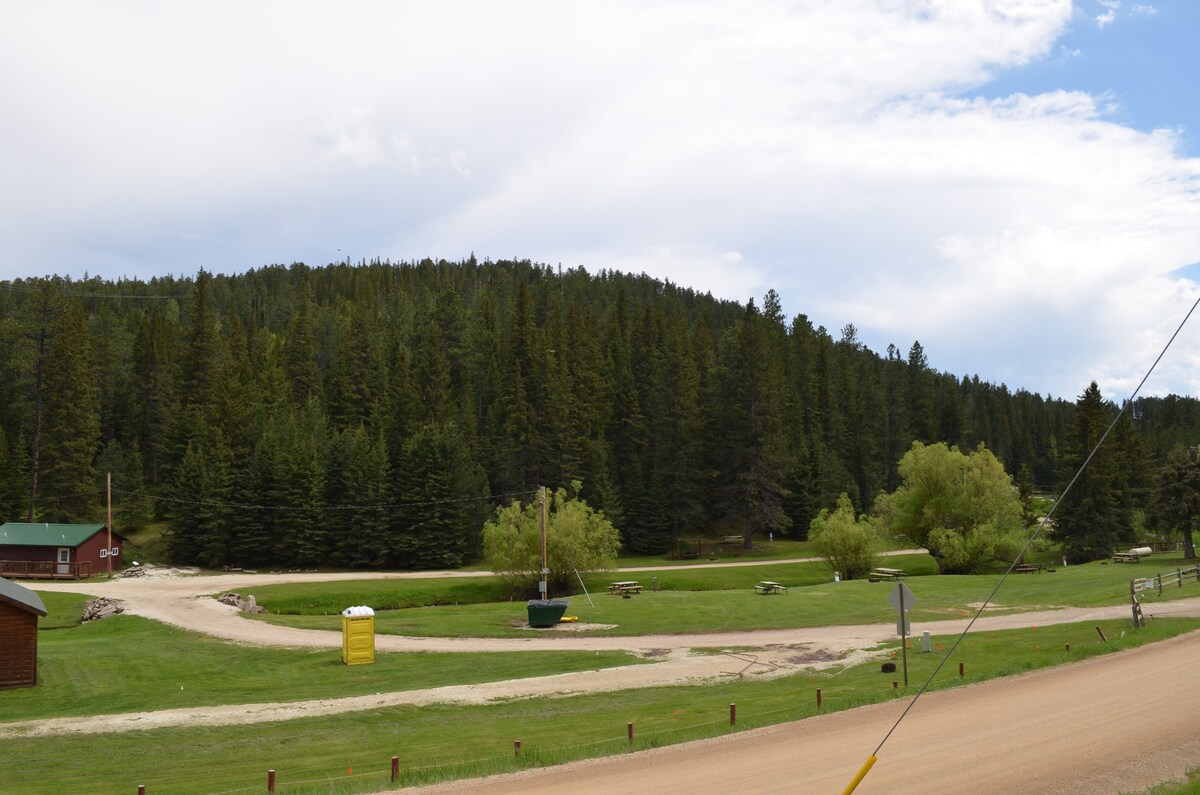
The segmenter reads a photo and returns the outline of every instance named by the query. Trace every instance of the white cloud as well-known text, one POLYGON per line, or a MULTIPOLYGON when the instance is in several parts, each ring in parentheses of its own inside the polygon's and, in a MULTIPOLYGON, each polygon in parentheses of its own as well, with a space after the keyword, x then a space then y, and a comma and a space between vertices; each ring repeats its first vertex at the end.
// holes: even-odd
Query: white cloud
POLYGON ((1096 16, 1095 20, 1099 28, 1103 28, 1114 21, 1116 17, 1116 12, 1113 8, 1096 16))
MULTIPOLYGON (((0 82, 0 171, 15 189, 0 198, 0 228, 9 252, 0 277, 52 271, 111 275, 244 269, 270 262, 370 257, 527 257, 552 264, 640 271, 739 301, 779 289, 786 309, 834 329, 851 321, 876 349, 920 339, 935 366, 1059 394, 1077 394, 1092 377, 1113 388, 1125 386, 1196 288, 1171 272, 1200 258, 1200 163, 1180 156, 1173 133, 1139 133, 1109 121, 1111 99, 1066 91, 989 100, 960 98, 995 74, 1042 59, 1071 57, 1060 42, 1074 11, 1067 0, 987 0, 741 4, 719 1, 692 3, 514 3, 210 4, 198 9, 125 2, 123 15, 88 3, 68 4, 69 14, 24 5, 0 32, 0 73, 21 77, 0 82)), ((1200 370, 1178 367, 1169 388, 1200 393, 1200 370)))

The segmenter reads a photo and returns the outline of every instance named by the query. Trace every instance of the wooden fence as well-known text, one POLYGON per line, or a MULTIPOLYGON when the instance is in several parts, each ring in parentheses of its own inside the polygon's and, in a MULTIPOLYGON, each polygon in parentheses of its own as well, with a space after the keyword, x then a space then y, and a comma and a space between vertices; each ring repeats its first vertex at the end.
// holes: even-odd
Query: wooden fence
POLYGON ((1157 591, 1157 596, 1162 596, 1165 587, 1183 588, 1186 582, 1200 583, 1200 565, 1184 569, 1180 569, 1164 574, 1157 574, 1151 577, 1135 578, 1130 581, 1130 589, 1131 603, 1134 623, 1136 627, 1140 628, 1144 626, 1144 619, 1141 608, 1141 599, 1146 592, 1157 591))
POLYGON ((91 562, 87 561, 68 563, 61 563, 54 561, 28 561, 0 560, 0 576, 9 578, 48 579, 83 579, 91 576, 90 568, 91 562))

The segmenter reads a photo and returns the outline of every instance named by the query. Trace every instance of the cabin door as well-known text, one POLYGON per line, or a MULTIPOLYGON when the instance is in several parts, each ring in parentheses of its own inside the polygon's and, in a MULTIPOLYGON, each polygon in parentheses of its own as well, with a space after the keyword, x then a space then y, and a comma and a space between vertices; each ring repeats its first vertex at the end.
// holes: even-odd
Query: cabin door
POLYGON ((70 575, 70 548, 57 548, 57 574, 62 575, 70 575))

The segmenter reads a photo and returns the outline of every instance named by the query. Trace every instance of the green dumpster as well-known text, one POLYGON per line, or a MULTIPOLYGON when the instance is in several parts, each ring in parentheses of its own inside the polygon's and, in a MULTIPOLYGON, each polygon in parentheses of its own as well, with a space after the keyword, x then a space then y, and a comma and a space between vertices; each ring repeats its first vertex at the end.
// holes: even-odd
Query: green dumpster
POLYGON ((568 600, 529 600, 527 606, 529 627, 542 628, 555 626, 564 614, 568 606, 568 600))

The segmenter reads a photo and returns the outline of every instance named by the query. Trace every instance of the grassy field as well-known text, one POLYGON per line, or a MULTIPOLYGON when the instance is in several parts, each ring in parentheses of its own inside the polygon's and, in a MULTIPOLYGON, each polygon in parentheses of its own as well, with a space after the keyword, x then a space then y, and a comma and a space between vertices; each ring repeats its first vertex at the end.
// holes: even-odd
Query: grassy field
MULTIPOLYGON (((576 652, 461 654, 422 653, 378 655, 373 665, 347 666, 341 663, 340 650, 300 650, 259 648, 229 644, 138 617, 122 615, 68 629, 45 630, 39 634, 39 685, 35 688, 0 692, 0 722, 40 718, 155 710, 195 706, 327 698, 520 678, 636 664, 642 661, 624 652, 576 652)), ((78 620, 83 598, 72 594, 44 594, 52 625, 64 626, 78 620)))
MULTIPOLYGON (((571 597, 569 612, 582 622, 617 625, 612 629, 594 631, 598 635, 674 634, 844 624, 886 623, 895 619, 886 597, 894 586, 888 582, 830 582, 824 564, 802 563, 735 568, 678 570, 638 573, 638 580, 648 587, 652 576, 658 576, 661 591, 646 590, 629 600, 611 596, 604 587, 609 578, 591 583, 593 607, 582 594, 571 597), (790 585, 787 595, 765 597, 754 593, 753 584, 765 578, 790 585)), ((393 581, 329 584, 267 586, 250 590, 270 612, 259 619, 295 627, 340 630, 339 610, 354 603, 375 606, 377 633, 423 636, 526 637, 524 602, 455 603, 443 598, 429 606, 407 607, 432 594, 449 595, 456 587, 465 595, 483 590, 471 580, 393 581)), ((1164 555, 1138 565, 1096 563, 1010 577, 996 597, 991 613, 1071 606, 1102 606, 1128 603, 1130 577, 1171 571, 1183 566, 1181 555, 1164 555)), ((918 576, 906 580, 919 601, 910 614, 915 621, 970 617, 999 581, 999 574, 918 576)), ((931 573, 934 564, 926 554, 896 557, 894 565, 914 573, 931 573)), ((1166 587, 1162 599, 1200 595, 1200 585, 1189 588, 1166 587)))
MULTIPOLYGON (((69 781, 75 791, 124 793, 146 783, 148 792, 261 792, 268 767, 277 769, 280 793, 361 792, 387 786, 388 759, 400 755, 405 785, 611 754, 728 733, 728 703, 738 704, 737 731, 816 715, 815 689, 822 688, 822 711, 832 711, 911 695, 932 670, 940 655, 909 653, 911 687, 892 689, 899 674, 880 674, 878 662, 830 672, 765 681, 733 681, 694 687, 662 688, 563 698, 526 700, 475 707, 449 706, 405 707, 285 722, 214 728, 176 728, 88 737, 46 737, 6 740, 0 752, 6 763, 0 790, 27 793, 59 793, 63 785, 44 776, 46 770, 65 772, 64 760, 78 759, 80 747, 103 747, 104 751, 70 767, 69 781), (631 746, 625 738, 626 723, 634 722, 636 741, 631 746), (522 741, 522 757, 513 756, 513 740, 522 741)), ((966 683, 1013 674, 1159 640, 1200 627, 1200 620, 1156 620, 1146 631, 1128 632, 1128 622, 1101 622, 1111 642, 1103 644, 1094 629, 1095 622, 973 635, 943 670, 933 689, 959 686, 957 662, 964 662, 966 683)), ((731 658, 730 671, 737 672, 743 663, 731 658)), ((864 754, 878 738, 864 738, 864 754)), ((935 642, 949 646, 952 638, 935 638, 935 642)))
MULTIPOLYGON (((878 662, 766 681, 746 681, 468 706, 407 707, 245 726, 158 729, 96 736, 9 738, 0 747, 0 792, 59 793, 65 780, 78 792, 128 792, 145 783, 149 792, 260 792, 269 766, 276 769, 281 793, 361 793, 386 786, 389 757, 401 756, 404 785, 499 772, 728 733, 728 703, 738 703, 738 730, 815 715, 817 687, 826 712, 913 694, 954 639, 935 637, 935 654, 910 653, 910 688, 891 688, 899 674, 880 674, 878 662), (636 724, 636 743, 625 741, 627 722, 636 724), (81 755, 81 748, 103 747, 104 753, 81 755), (523 744, 522 757, 513 757, 512 742, 523 744)), ((79 626, 82 595, 43 593, 50 615, 41 622, 39 688, 0 692, 0 721, 224 704, 334 697, 515 678, 627 664, 634 660, 623 653, 379 654, 374 666, 343 666, 338 652, 261 649, 231 645, 127 615, 79 626)), ((572 596, 570 612, 587 621, 618 624, 610 633, 630 634, 887 622, 895 619, 886 599, 892 583, 833 582, 822 564, 780 564, 766 560, 757 567, 649 571, 635 575, 646 586, 655 575, 664 589, 621 600, 602 590, 610 577, 592 582, 594 609, 582 595, 572 596), (760 597, 751 588, 763 578, 791 585, 788 595, 760 597)), ((286 606, 299 614, 269 617, 269 621, 339 629, 338 611, 350 604, 392 605, 377 615, 377 631, 427 635, 526 636, 523 601, 494 603, 496 581, 484 578, 374 581, 250 589, 268 607, 286 606)), ((933 684, 934 689, 959 685, 957 662, 963 662, 968 682, 1023 672, 1146 643, 1200 628, 1200 619, 1159 619, 1137 632, 1128 620, 1099 622, 1111 642, 1100 642, 1094 622, 1023 630, 972 633, 933 684)), ((1005 609, 1126 604, 1130 577, 1175 571, 1180 556, 1158 556, 1139 565, 1093 564, 1010 578, 995 600, 1005 609)), ((915 576, 907 581, 917 597, 915 620, 963 616, 991 592, 999 576, 915 576)), ((900 558, 893 566, 931 574, 933 561, 923 555, 900 558)), ((1200 584, 1167 588, 1162 598, 1200 595, 1200 584)), ((1161 793, 1194 792, 1194 784, 1182 783, 1161 793)), ((730 657, 730 673, 742 670, 745 662, 730 657)))

